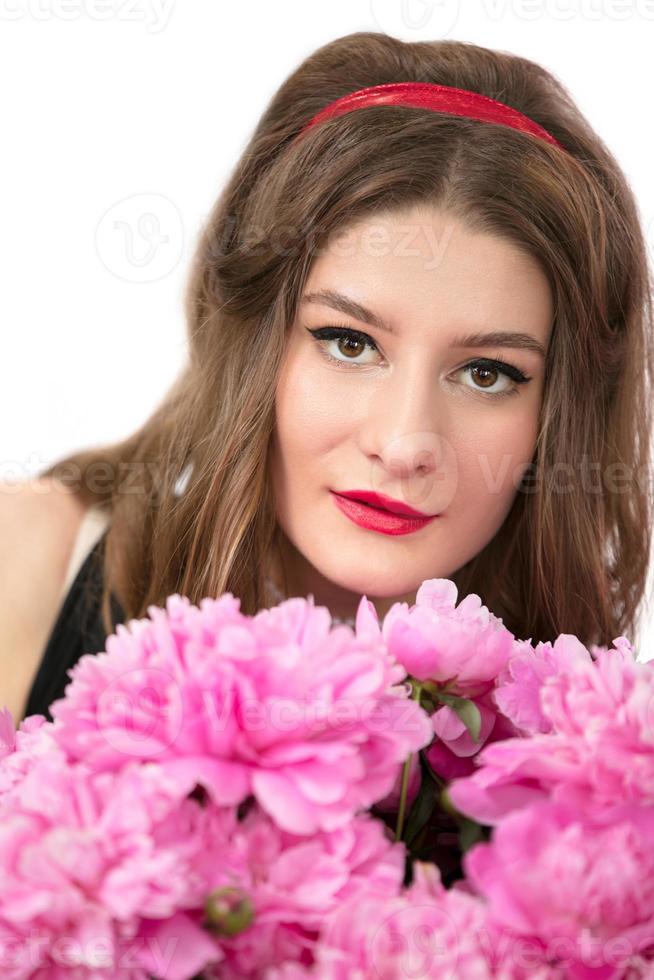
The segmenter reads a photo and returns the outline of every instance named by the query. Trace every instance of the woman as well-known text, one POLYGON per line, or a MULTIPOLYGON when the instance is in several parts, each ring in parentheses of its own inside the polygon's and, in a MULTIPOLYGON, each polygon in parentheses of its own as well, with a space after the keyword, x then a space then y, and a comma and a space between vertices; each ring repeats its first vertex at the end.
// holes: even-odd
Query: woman
POLYGON ((651 535, 651 283, 636 202, 619 165, 556 80, 537 64, 517 56, 451 40, 408 43, 377 33, 355 33, 330 42, 303 61, 274 95, 212 211, 198 245, 186 295, 190 357, 170 392, 141 429, 117 444, 76 453, 40 474, 75 493, 96 527, 94 548, 79 545, 71 560, 65 598, 27 699, 25 714, 47 711, 69 681, 65 671, 86 651, 99 651, 117 623, 138 617, 176 591, 196 601, 230 590, 249 614, 286 596, 311 594, 337 617, 350 622, 364 593, 383 615, 395 600, 411 601, 424 578, 448 577, 464 595, 474 591, 516 636, 540 641, 573 632, 587 645, 634 633, 645 586, 651 535), (510 125, 405 104, 374 104, 316 120, 317 113, 347 94, 389 83, 429 83, 474 92, 517 110, 543 131, 539 137, 510 125), (373 493, 383 510, 350 499, 373 493), (425 519, 392 515, 404 506, 425 519))

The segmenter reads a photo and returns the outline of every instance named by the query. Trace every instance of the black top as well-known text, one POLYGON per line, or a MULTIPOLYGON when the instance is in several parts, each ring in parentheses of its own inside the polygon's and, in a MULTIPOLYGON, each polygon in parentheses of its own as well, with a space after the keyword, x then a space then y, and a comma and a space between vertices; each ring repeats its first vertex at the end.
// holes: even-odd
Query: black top
MULTIPOLYGON (((105 531, 92 549, 80 568, 65 598, 47 644, 27 701, 24 717, 34 714, 43 714, 49 722, 53 720, 49 708, 53 701, 64 696, 64 689, 71 682, 67 672, 86 653, 95 654, 104 650, 107 636, 102 623, 101 604, 103 583, 102 576, 102 560, 107 531, 105 531)), ((113 594, 110 601, 114 625, 124 621, 123 611, 113 594)))

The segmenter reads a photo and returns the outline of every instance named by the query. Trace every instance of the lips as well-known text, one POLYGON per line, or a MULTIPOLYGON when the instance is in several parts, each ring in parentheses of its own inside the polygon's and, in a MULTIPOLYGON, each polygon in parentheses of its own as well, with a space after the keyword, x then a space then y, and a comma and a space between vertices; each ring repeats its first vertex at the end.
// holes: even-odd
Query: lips
POLYGON ((391 513, 409 517, 428 518, 437 515, 429 515, 417 510, 402 502, 386 495, 372 491, 362 490, 348 490, 346 491, 335 491, 338 495, 347 499, 354 500, 391 513))
POLYGON ((391 512, 390 510, 370 504, 331 490, 335 504, 341 512, 355 524, 367 530, 382 533, 388 535, 406 535, 420 530, 434 520, 439 515, 427 516, 413 516, 391 512))

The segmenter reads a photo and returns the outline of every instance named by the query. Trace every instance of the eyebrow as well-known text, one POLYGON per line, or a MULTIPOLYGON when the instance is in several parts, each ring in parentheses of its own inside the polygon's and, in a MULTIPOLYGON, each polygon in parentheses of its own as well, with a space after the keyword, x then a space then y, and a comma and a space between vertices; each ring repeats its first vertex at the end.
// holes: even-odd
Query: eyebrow
MULTIPOLYGON (((301 302, 325 305, 335 310, 390 334, 397 335, 397 330, 389 324, 386 320, 356 301, 336 291, 329 289, 322 289, 304 294, 301 302)), ((453 338, 451 347, 470 348, 478 348, 490 346, 527 350, 534 352, 545 358, 546 350, 540 342, 530 334, 505 331, 493 331, 489 332, 473 332, 453 338)))

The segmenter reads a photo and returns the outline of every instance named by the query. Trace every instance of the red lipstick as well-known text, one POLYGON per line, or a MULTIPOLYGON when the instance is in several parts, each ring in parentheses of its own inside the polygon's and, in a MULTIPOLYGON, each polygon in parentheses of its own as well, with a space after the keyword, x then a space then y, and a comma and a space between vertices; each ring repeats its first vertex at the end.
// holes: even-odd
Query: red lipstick
POLYGON ((386 495, 372 491, 364 490, 349 490, 336 492, 341 496, 351 499, 357 500, 377 508, 406 516, 425 518, 438 515, 429 515, 417 510, 402 502, 386 495))
POLYGON ((338 491, 332 491, 335 503, 344 514, 359 526, 382 533, 393 535, 407 534, 420 529, 440 515, 426 515, 399 501, 382 494, 364 490, 338 491))

